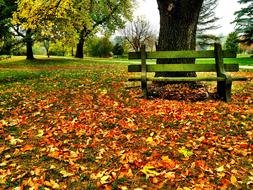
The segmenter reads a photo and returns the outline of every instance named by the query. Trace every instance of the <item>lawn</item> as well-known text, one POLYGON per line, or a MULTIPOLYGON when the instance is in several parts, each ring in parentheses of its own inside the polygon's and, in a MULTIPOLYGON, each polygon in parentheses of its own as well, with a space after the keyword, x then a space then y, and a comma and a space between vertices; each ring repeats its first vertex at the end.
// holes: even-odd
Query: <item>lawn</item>
MULTIPOLYGON (((234 82, 232 92, 232 103, 226 103, 212 98, 208 98, 200 101, 157 99, 146 100, 139 98, 141 91, 137 86, 127 82, 127 60, 101 59, 71 59, 53 58, 49 59, 41 58, 32 62, 16 57, 11 59, 0 62, 0 189, 110 189, 135 190, 149 189, 253 189, 253 87, 252 80, 247 82, 234 82)), ((238 75, 253 77, 253 72, 239 72, 238 75)), ((207 83, 208 89, 213 92, 215 87, 215 83, 207 83)), ((182 89, 180 95, 190 93, 187 89, 182 89)))

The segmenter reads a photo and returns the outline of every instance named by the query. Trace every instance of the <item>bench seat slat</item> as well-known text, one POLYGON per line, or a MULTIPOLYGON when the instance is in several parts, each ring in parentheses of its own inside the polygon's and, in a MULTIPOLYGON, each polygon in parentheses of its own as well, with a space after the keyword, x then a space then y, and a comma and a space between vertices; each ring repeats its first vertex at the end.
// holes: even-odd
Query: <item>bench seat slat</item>
MULTIPOLYGON (((203 81, 225 81, 225 78, 221 77, 147 77, 147 81, 167 82, 171 82, 175 81, 184 82, 203 81)), ((232 81, 246 81, 247 79, 248 78, 242 77, 231 77, 232 81)), ((127 80, 129 81, 141 81, 141 77, 132 77, 127 80)))
MULTIPOLYGON (((195 71, 196 72, 216 72, 216 66, 213 64, 150 64, 148 65, 147 66, 147 72, 189 72, 195 71)), ((239 71, 239 65, 237 64, 224 64, 225 70, 228 72, 235 72, 239 71)), ((134 65, 129 65, 128 68, 128 72, 141 72, 141 66, 140 64, 136 64, 134 65)))
MULTIPOLYGON (((146 54, 146 59, 156 59, 160 58, 161 59, 165 59, 182 58, 215 58, 215 54, 213 50, 207 50, 205 51, 166 51, 148 52, 146 54)), ((230 51, 226 50, 222 51, 223 58, 236 58, 236 54, 230 51)), ((129 59, 141 59, 141 56, 139 52, 130 52, 129 55, 129 59)))

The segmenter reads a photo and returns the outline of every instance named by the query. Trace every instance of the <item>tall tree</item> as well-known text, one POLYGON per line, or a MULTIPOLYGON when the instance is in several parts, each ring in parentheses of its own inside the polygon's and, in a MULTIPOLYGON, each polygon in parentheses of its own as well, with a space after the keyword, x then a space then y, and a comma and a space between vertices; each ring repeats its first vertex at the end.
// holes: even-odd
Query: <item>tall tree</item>
MULTIPOLYGON (((165 1, 163 0, 157 0, 160 17, 160 29, 158 45, 158 50, 162 51, 167 50, 194 50, 196 45, 196 36, 197 26, 199 15, 203 1, 203 0, 170 0, 165 1)), ((192 72, 185 73, 156 73, 156 76, 195 76, 196 74, 192 72)), ((156 62, 160 64, 170 63, 171 60, 160 59, 156 62)), ((176 60, 177 61, 182 63, 185 62, 189 62, 189 60, 176 60)), ((195 60, 190 60, 192 64, 195 60)), ((174 62, 176 61, 172 60, 174 62)))
POLYGON ((209 32, 216 29, 220 27, 220 26, 215 23, 220 19, 215 15, 215 10, 218 5, 218 0, 204 0, 201 8, 197 26, 197 45, 201 48, 205 48, 211 45, 213 45, 213 43, 220 41, 219 37, 209 34, 209 32))
POLYGON ((89 22, 85 22, 88 20, 86 18, 79 28, 77 28, 77 29, 79 36, 76 52, 76 57, 81 58, 83 58, 83 48, 85 41, 90 34, 96 32, 96 31, 101 25, 104 29, 108 29, 113 31, 118 27, 123 27, 124 23, 125 23, 125 19, 129 19, 131 17, 132 7, 132 1, 130 0, 121 0, 117 1, 113 0, 104 0, 98 1, 90 0, 87 5, 86 10, 80 10, 82 15, 82 11, 85 11, 89 16, 89 22))
POLYGON ((237 53, 239 47, 238 42, 238 37, 236 32, 231 32, 228 36, 225 43, 225 48, 230 50, 236 53, 237 53))
POLYGON ((0 41, 2 41, 2 47, 0 47, 0 54, 9 54, 11 53, 12 43, 13 42, 11 30, 10 31, 11 24, 11 20, 13 12, 17 9, 17 5, 15 1, 16 0, 4 0, 0 1, 0 41))
POLYGON ((242 43, 246 43, 244 44, 249 45, 253 44, 253 0, 239 0, 238 2, 241 4, 245 4, 245 7, 241 8, 242 9, 236 12, 235 11, 236 18, 234 21, 235 24, 236 22, 236 31, 239 35, 241 44, 242 43))
POLYGON ((70 25, 70 20, 68 15, 74 12, 71 6, 72 5, 70 0, 59 0, 53 1, 37 0, 33 1, 27 0, 17 0, 18 7, 16 12, 14 12, 12 22, 14 31, 17 36, 21 37, 26 44, 27 50, 27 59, 34 59, 33 54, 32 47, 36 36, 44 36, 48 37, 48 33, 58 34, 59 30, 63 28, 63 24, 67 30, 70 25), (54 29, 57 24, 57 30, 54 29))
POLYGON ((148 42, 152 41, 153 43, 153 47, 155 44, 154 39, 153 41, 155 35, 153 29, 152 31, 150 23, 144 18, 146 17, 138 17, 132 22, 128 23, 124 29, 120 31, 123 36, 134 50, 136 52, 140 51, 141 45, 144 44, 148 45, 149 44, 148 42))

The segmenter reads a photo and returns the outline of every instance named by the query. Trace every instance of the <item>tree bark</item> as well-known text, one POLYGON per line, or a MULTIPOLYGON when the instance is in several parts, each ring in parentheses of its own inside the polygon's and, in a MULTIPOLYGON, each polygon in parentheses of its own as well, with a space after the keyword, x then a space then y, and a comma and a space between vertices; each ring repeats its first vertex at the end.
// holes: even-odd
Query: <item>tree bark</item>
POLYGON ((85 38, 84 36, 85 32, 85 29, 81 30, 81 31, 79 35, 79 39, 76 50, 76 54, 75 57, 78 58, 83 58, 83 50, 85 38))
POLYGON ((32 47, 33 46, 32 33, 31 29, 28 29, 26 33, 26 37, 25 42, 26 40, 27 55, 26 59, 28 60, 32 60, 34 59, 32 47))
MULTIPOLYGON (((165 0, 167 1, 161 0, 157 0, 160 17, 160 30, 157 51, 164 51, 187 50, 195 50, 196 40, 196 34, 198 19, 203 0, 165 0)), ((172 77, 185 76, 196 76, 196 72, 167 72, 165 73, 156 73, 155 77, 162 76, 168 76, 172 77)), ((182 63, 190 63, 194 64, 195 60, 193 59, 158 59, 157 64, 182 63)))

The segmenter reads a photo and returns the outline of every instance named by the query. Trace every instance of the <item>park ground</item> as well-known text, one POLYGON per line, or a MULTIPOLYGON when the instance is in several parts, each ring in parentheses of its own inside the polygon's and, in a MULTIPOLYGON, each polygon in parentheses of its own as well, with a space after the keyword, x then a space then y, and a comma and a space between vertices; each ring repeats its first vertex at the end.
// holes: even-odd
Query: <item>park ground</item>
MULTIPOLYGON (((138 190, 147 189, 253 189, 253 86, 252 82, 253 72, 240 71, 237 75, 252 78, 246 82, 234 82, 232 90, 232 103, 226 103, 212 97, 204 99, 194 99, 195 92, 184 86, 174 100, 157 98, 146 100, 140 98, 141 92, 138 83, 127 83, 127 68, 128 60, 87 58, 83 59, 61 58, 40 58, 34 61, 27 61, 22 57, 15 57, 10 59, 0 61, 0 189, 118 189, 127 190, 134 189, 138 190), (191 94, 193 98, 183 98, 187 94, 191 94)), ((243 67, 252 65, 252 58, 242 58, 230 62, 239 61, 243 67)), ((207 83, 207 87, 210 92, 215 92, 215 83, 207 83)))

